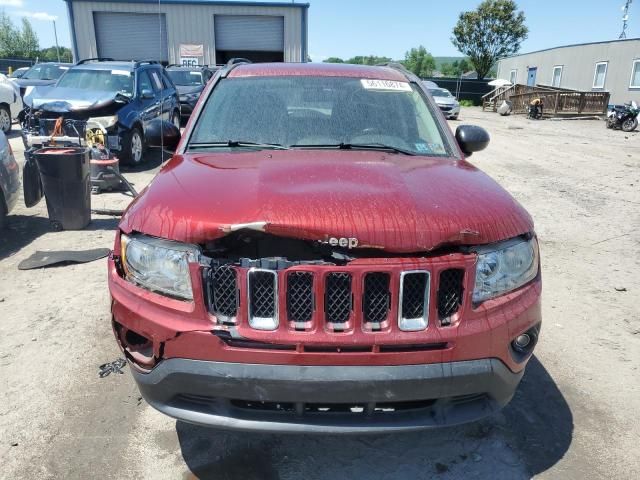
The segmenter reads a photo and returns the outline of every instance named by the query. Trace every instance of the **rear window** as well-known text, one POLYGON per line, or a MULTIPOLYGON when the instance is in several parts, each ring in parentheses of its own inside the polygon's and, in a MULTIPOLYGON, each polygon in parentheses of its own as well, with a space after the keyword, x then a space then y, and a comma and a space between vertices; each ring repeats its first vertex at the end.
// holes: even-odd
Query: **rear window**
POLYGON ((201 71, 177 70, 168 70, 167 73, 172 80, 175 85, 184 86, 199 86, 203 84, 203 77, 201 71))
POLYGON ((228 78, 220 81, 208 99, 203 111, 196 124, 190 144, 201 144, 233 141, 280 145, 290 147, 349 144, 384 145, 405 150, 417 155, 446 156, 450 150, 426 98, 416 85, 404 82, 389 82, 356 78, 299 76, 295 77, 270 77, 228 78))

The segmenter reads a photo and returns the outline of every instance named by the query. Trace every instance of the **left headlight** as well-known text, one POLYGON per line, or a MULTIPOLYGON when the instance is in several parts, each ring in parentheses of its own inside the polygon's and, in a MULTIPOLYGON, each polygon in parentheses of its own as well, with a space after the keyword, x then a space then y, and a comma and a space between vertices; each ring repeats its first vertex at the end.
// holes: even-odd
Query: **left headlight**
POLYGON ((537 276, 539 264, 539 252, 536 238, 527 240, 515 239, 498 244, 477 249, 478 257, 474 290, 472 298, 474 303, 478 303, 512 291, 531 281, 537 276))
POLYGON ((188 264, 199 261, 200 251, 196 246, 160 239, 143 235, 129 235, 121 234, 121 250, 123 266, 128 280, 150 290, 170 296, 188 300, 193 300, 193 292, 188 264))
POLYGON ((118 115, 112 115, 114 116, 93 117, 88 120, 89 124, 92 122, 100 126, 105 130, 115 125, 118 121, 118 115))

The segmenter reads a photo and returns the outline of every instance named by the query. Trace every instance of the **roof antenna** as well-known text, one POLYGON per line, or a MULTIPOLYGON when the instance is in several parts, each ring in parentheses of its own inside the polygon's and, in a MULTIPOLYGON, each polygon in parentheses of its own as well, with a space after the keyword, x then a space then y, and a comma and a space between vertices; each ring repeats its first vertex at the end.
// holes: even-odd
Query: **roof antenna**
POLYGON ((619 36, 619 39, 625 39, 627 38, 626 33, 627 27, 628 29, 628 25, 629 13, 628 15, 629 8, 633 0, 627 0, 625 4, 622 8, 623 14, 622 21, 623 19, 623 24, 622 31, 619 36))

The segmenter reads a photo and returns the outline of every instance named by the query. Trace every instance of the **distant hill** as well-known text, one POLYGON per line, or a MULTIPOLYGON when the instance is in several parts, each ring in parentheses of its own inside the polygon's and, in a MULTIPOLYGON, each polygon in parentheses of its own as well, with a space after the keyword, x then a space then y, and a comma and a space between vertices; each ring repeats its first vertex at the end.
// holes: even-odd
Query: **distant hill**
POLYGON ((457 60, 461 60, 464 58, 468 58, 464 56, 435 56, 434 58, 436 62, 436 69, 440 71, 442 64, 451 63, 452 63, 457 60))

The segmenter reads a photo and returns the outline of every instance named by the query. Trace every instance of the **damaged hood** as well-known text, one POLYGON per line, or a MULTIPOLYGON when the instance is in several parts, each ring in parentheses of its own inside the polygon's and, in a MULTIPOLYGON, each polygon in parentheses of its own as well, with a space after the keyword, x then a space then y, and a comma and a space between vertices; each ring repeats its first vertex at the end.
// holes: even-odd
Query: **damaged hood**
POLYGON ((391 252, 406 253, 427 251, 446 245, 468 245, 492 243, 532 231, 533 224, 530 216, 506 191, 484 173, 465 161, 408 156, 376 152, 292 150, 178 155, 163 167, 155 179, 125 212, 120 227, 127 233, 134 231, 178 241, 202 244, 243 228, 261 230, 279 236, 326 241, 329 237, 357 239, 358 248, 379 248, 391 252))
POLYGON ((98 110, 116 104, 121 105, 128 102, 129 98, 119 93, 106 91, 100 91, 70 88, 61 88, 53 86, 36 87, 24 97, 24 103, 33 109, 59 113, 72 112, 81 112, 93 110, 98 110))

